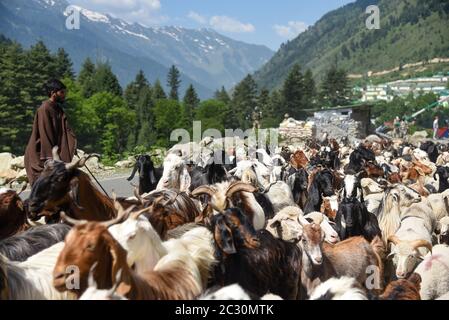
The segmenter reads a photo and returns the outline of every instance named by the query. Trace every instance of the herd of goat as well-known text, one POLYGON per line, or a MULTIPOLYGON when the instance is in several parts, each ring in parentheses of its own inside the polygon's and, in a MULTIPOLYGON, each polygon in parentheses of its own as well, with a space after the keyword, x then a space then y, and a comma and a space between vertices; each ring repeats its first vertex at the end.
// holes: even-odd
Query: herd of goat
POLYGON ((165 157, 162 168, 156 168, 148 155, 138 156, 130 181, 138 173, 139 185, 134 187, 134 196, 128 198, 108 197, 101 192, 81 168, 92 155, 86 155, 75 163, 67 164, 59 160, 57 147, 53 151, 53 159, 46 162, 44 170, 33 186, 29 198, 23 201, 15 190, 0 188, 0 299, 71 299, 188 300, 192 299, 385 300, 424 300, 449 299, 449 148, 429 141, 414 145, 401 141, 390 141, 373 136, 356 145, 333 139, 307 142, 303 148, 284 147, 271 155, 266 149, 245 150, 246 156, 237 150, 230 156, 225 151, 213 152, 203 161, 190 161, 180 150, 173 150, 165 157))

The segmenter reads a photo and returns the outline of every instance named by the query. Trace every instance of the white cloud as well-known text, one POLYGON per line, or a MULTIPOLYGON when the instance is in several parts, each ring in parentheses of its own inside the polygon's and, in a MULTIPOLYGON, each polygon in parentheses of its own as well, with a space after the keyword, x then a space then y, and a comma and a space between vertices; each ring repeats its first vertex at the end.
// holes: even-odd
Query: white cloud
POLYGON ((228 32, 239 33, 255 32, 255 28, 252 24, 248 23, 243 23, 233 18, 226 16, 214 16, 210 18, 209 23, 211 26, 217 30, 228 32))
POLYGON ((75 4, 87 9, 109 14, 115 17, 123 19, 129 22, 138 22, 144 25, 158 24, 167 21, 168 17, 160 15, 159 11, 161 8, 161 0, 69 0, 70 3, 75 4))
POLYGON ((207 22, 207 18, 201 15, 196 12, 192 11, 190 11, 188 15, 189 18, 195 21, 200 24, 206 24, 207 22))
POLYGON ((301 21, 289 21, 287 25, 275 25, 274 28, 278 35, 284 38, 289 38, 289 39, 293 38, 297 36, 301 33, 307 30, 308 26, 307 24, 301 21))

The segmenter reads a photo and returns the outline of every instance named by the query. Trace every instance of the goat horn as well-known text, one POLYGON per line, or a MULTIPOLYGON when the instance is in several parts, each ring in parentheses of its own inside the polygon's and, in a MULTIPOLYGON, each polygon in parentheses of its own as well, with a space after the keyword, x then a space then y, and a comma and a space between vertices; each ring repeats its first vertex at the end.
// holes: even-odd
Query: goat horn
POLYGON ((71 163, 66 164, 66 170, 70 170, 78 168, 83 167, 87 161, 88 160, 93 157, 97 157, 99 160, 101 156, 98 154, 94 153, 87 156, 84 156, 75 162, 76 163, 70 164, 71 163))
POLYGON ((139 216, 146 212, 151 211, 153 209, 153 205, 152 205, 148 207, 139 211, 132 212, 130 215, 130 219, 136 220, 140 217, 139 216))
POLYGON ((139 194, 138 187, 135 186, 134 189, 134 196, 138 199, 141 204, 144 204, 144 201, 141 195, 139 194))
POLYGON ((104 221, 99 223, 107 228, 108 228, 113 225, 120 223, 128 218, 128 217, 130 213, 135 207, 135 205, 130 206, 128 209, 124 210, 123 211, 123 207, 118 203, 118 201, 113 202, 117 204, 120 206, 120 210, 118 212, 117 217, 113 219, 108 221, 104 221))
POLYGON ((226 192, 226 197, 230 197, 235 193, 241 191, 252 193, 253 193, 259 190, 258 189, 252 185, 241 182, 236 182, 229 186, 229 187, 226 192))
POLYGON ((399 244, 401 241, 397 236, 393 235, 389 237, 388 238, 387 242, 391 242, 396 245, 400 245, 399 244))
POLYGON ((303 226, 310 224, 304 216, 300 214, 299 216, 298 214, 298 222, 303 226))
POLYGON ((423 247, 427 248, 431 253, 432 251, 432 244, 425 240, 416 240, 411 243, 411 246, 415 249, 419 249, 417 248, 423 247))
POLYGON ((82 225, 87 224, 89 222, 86 220, 78 220, 70 217, 63 211, 61 211, 60 214, 61 219, 67 223, 73 226, 82 225))
POLYGON ((53 160, 60 161, 61 161, 60 157, 58 153, 58 148, 59 150, 58 146, 54 146, 52 149, 52 154, 53 160))
POLYGON ((217 192, 210 186, 201 186, 197 188, 190 194, 194 197, 197 197, 201 195, 206 194, 211 197, 217 192))

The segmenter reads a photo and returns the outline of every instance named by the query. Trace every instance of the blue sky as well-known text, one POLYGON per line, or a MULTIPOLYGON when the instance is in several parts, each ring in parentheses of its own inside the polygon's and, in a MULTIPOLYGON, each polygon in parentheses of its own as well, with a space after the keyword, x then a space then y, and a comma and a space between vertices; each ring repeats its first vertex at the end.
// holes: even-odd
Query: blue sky
POLYGON ((223 34, 232 38, 250 43, 263 44, 274 50, 278 49, 280 44, 295 37, 308 26, 313 24, 326 13, 342 6, 355 0, 258 0, 69 0, 70 3, 80 5, 84 8, 114 15, 130 22, 139 22, 148 26, 176 25, 188 28, 196 28, 207 27, 212 28, 223 34))

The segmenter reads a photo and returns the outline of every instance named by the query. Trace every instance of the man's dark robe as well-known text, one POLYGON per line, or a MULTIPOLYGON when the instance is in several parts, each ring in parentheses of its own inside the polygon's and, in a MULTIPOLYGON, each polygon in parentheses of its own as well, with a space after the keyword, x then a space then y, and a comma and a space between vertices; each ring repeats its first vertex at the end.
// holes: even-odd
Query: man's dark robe
POLYGON ((32 186, 41 173, 43 169, 45 161, 49 159, 53 159, 52 150, 53 146, 59 146, 59 155, 61 160, 67 163, 71 162, 76 151, 77 143, 75 135, 68 124, 67 118, 62 108, 50 100, 43 102, 36 112, 33 125, 32 133, 25 151, 24 161, 29 182, 32 186))

